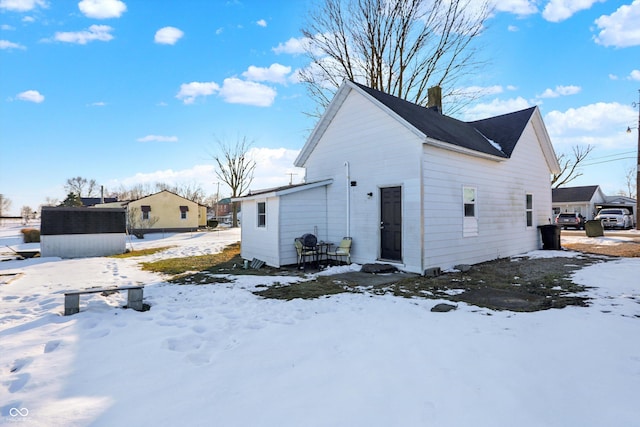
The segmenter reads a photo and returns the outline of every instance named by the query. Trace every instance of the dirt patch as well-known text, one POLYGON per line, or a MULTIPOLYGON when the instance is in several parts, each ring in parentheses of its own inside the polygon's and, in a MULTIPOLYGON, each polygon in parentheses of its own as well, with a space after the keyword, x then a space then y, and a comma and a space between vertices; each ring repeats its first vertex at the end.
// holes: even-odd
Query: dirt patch
POLYGON ((589 299, 578 294, 585 291, 585 287, 574 284, 571 280, 571 274, 576 270, 595 263, 604 261, 603 257, 584 255, 573 258, 533 258, 525 257, 500 259, 475 265, 467 272, 449 272, 437 277, 418 277, 401 281, 392 285, 371 290, 375 292, 391 292, 397 296, 445 299, 455 302, 463 302, 478 306, 499 310, 524 311, 534 311, 552 308, 562 308, 568 305, 586 306, 589 299))
POLYGON ((288 284, 278 283, 260 286, 254 293, 260 297, 285 300, 318 298, 343 293, 391 294, 401 297, 427 299, 444 299, 455 303, 462 302, 495 310, 534 311, 570 306, 586 306, 590 302, 584 295, 585 288, 571 282, 571 273, 593 263, 604 262, 612 258, 600 255, 584 254, 571 257, 531 258, 527 256, 501 259, 474 265, 467 272, 453 271, 432 278, 409 273, 375 274, 352 272, 329 276, 313 276, 295 268, 275 268, 266 266, 259 269, 244 269, 237 247, 228 247, 226 256, 221 256, 218 261, 197 272, 179 274, 169 281, 173 283, 187 285, 210 285, 234 281, 233 276, 250 275, 300 277, 299 282, 288 284))
POLYGON ((618 243, 614 245, 603 245, 593 244, 577 243, 563 244, 564 248, 584 253, 596 254, 619 257, 640 257, 640 242, 634 241, 623 243, 618 243))

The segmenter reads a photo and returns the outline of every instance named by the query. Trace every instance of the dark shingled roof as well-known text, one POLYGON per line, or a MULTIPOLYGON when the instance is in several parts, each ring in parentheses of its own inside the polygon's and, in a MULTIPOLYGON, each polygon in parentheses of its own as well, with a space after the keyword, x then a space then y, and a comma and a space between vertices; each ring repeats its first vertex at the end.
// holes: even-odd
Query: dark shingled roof
POLYGON ((596 184, 592 186, 569 187, 563 188, 556 188, 552 189, 552 202, 555 203, 580 202, 590 201, 594 195, 598 187, 596 184))
POLYGON ((431 108, 424 107, 354 82, 359 87, 409 123, 425 135, 430 138, 475 151, 499 157, 508 158, 510 157, 523 131, 534 111, 535 107, 507 114, 471 122, 464 122, 444 115, 431 108))

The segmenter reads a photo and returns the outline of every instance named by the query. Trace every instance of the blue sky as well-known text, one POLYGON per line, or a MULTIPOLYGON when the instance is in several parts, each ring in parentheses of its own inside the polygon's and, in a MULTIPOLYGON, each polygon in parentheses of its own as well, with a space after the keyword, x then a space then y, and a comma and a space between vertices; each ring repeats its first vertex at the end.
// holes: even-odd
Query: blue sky
MULTIPOLYGON (((17 214, 24 205, 36 208, 48 197, 63 200, 65 179, 77 176, 94 179, 108 189, 153 182, 201 186, 210 195, 217 190, 212 158, 217 140, 234 141, 242 136, 254 141, 252 154, 258 163, 253 189, 288 184, 291 172, 296 183, 304 176, 292 163, 316 121, 303 113, 314 109, 303 85, 296 80, 296 71, 309 65, 300 48, 303 43, 300 32, 311 0, 272 1, 66 0, 0 0, 0 192, 12 200, 12 213, 17 214)), ((593 144, 595 148, 575 185, 599 185, 611 196, 626 187, 625 172, 635 167, 637 131, 627 135, 626 126, 637 127, 638 111, 631 104, 640 100, 640 0, 496 0, 496 10, 479 42, 489 65, 468 80, 487 94, 456 116, 467 121, 539 105, 557 154, 570 151, 574 144, 593 144)))

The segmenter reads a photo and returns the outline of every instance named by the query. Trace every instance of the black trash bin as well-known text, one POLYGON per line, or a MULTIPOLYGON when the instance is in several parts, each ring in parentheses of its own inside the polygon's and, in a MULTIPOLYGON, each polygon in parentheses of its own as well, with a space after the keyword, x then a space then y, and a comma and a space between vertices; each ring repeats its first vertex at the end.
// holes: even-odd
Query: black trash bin
POLYGON ((543 246, 543 250, 561 250, 560 233, 561 227, 557 225, 553 224, 547 224, 549 225, 537 226, 540 230, 542 238, 543 246))

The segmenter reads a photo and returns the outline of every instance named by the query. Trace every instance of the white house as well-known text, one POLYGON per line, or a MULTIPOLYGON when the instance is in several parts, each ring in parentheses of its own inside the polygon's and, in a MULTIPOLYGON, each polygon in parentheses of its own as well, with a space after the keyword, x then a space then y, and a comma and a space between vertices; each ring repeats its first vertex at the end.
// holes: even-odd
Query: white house
POLYGON ((607 198, 601 189, 597 184, 590 186, 567 187, 555 188, 552 191, 552 205, 554 215, 564 212, 576 212, 582 215, 588 220, 593 220, 599 209, 595 206, 600 205, 606 202, 607 198))
POLYGON ((581 214, 588 220, 593 220, 599 211, 604 208, 626 208, 637 218, 636 200, 625 196, 606 196, 598 185, 592 185, 590 186, 583 186, 554 188, 552 191, 553 214, 556 215, 562 212, 576 212, 581 214))
POLYGON ((296 159, 295 165, 306 169, 305 184, 252 193, 243 199, 242 256, 247 259, 258 258, 273 266, 293 264, 296 258, 293 239, 305 233, 313 233, 321 240, 338 243, 344 235, 353 238, 351 260, 357 263, 386 262, 406 271, 421 273, 430 268, 448 268, 461 263, 471 264, 522 253, 542 247, 538 227, 551 221, 551 193, 550 174, 558 172, 559 166, 538 107, 473 122, 463 122, 441 114, 438 108, 425 108, 384 93, 347 81, 341 86, 296 159))

